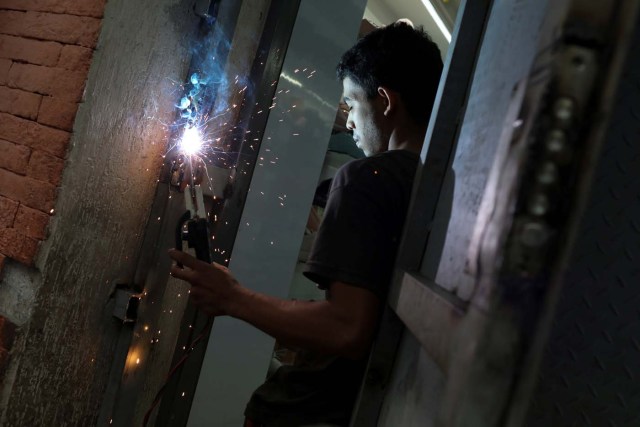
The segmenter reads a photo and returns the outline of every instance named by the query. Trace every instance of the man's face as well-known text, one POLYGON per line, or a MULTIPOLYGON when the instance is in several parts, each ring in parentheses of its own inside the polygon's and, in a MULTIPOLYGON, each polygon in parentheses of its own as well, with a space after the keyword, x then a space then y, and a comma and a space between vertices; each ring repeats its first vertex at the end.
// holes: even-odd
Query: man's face
POLYGON ((346 124, 347 128, 353 132, 353 138, 359 148, 363 150, 366 156, 370 156, 387 150, 389 143, 389 135, 383 130, 384 116, 384 103, 382 97, 376 95, 373 99, 369 99, 363 88, 347 76, 343 81, 343 98, 349 112, 346 124))

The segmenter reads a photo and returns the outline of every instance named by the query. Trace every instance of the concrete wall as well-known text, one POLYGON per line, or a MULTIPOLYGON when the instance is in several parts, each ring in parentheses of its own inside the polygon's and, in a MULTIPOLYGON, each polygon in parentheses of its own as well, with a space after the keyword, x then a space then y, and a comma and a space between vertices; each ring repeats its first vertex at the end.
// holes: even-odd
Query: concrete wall
MULTIPOLYGON (((86 426, 95 424, 109 372, 113 363, 114 348, 121 326, 111 315, 113 305, 110 297, 115 279, 129 279, 133 276, 136 254, 141 243, 169 133, 163 124, 173 121, 175 101, 179 95, 175 82, 184 80, 190 56, 190 42, 197 28, 197 17, 191 12, 191 3, 178 0, 140 1, 110 0, 105 7, 102 29, 88 75, 85 91, 73 127, 68 154, 56 203, 44 206, 56 212, 49 227, 49 236, 41 246, 34 268, 25 268, 12 262, 6 263, 0 289, 26 289, 17 282, 30 284, 32 296, 22 299, 22 309, 30 314, 21 320, 4 377, 0 408, 0 425, 69 425, 86 426)), ((42 138, 43 147, 49 147, 58 140, 42 138)), ((34 26, 43 18, 42 14, 33 14, 34 26)), ((86 31, 86 26, 78 25, 77 31, 86 31)), ((9 23, 5 12, 0 18, 9 23)))

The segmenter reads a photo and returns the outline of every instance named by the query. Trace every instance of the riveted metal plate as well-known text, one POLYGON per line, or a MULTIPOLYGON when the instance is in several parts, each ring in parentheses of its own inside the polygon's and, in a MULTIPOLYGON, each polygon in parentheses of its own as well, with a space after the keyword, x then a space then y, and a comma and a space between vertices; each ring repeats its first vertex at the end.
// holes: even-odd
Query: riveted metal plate
POLYGON ((637 26, 620 85, 611 123, 596 169, 590 196, 572 257, 565 274, 565 283, 541 366, 526 423, 526 427, 599 426, 640 426, 640 173, 640 143, 640 32, 637 26))

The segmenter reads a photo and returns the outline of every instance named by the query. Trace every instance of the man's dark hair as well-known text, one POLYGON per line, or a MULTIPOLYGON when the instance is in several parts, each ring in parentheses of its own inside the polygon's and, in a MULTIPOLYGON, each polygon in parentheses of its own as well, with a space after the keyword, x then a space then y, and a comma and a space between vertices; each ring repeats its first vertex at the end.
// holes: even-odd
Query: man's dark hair
POLYGON ((370 98, 376 95, 378 87, 384 86, 398 92, 412 119, 418 123, 424 123, 429 120, 442 71, 443 65, 438 47, 421 27, 415 28, 401 21, 374 30, 362 38, 350 49, 344 53, 336 69, 338 78, 343 81, 347 76, 361 86, 370 98))

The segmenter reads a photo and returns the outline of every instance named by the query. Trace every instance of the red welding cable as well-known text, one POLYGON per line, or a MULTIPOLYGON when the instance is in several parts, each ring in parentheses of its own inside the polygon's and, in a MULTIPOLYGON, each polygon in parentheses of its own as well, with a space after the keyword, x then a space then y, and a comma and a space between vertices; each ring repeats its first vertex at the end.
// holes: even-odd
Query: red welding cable
POLYGON ((154 398, 151 405, 145 414, 143 421, 143 427, 146 427, 153 411, 160 401, 163 393, 170 380, 180 369, 184 364, 193 350, 201 340, 207 336, 213 322, 213 317, 209 317, 201 332, 193 341, 189 346, 185 353, 181 358, 169 372, 165 381, 154 398))

